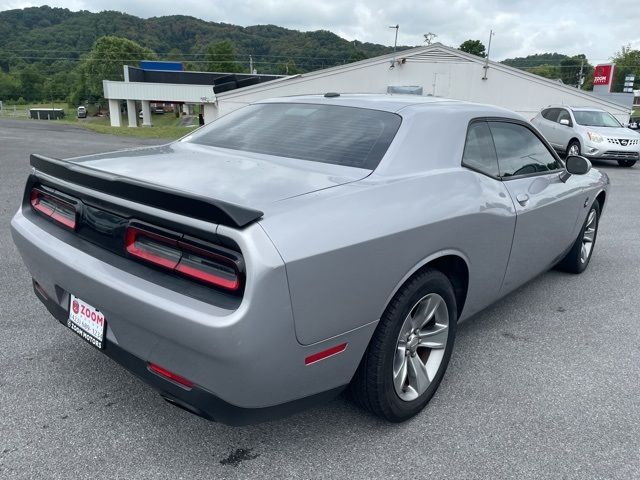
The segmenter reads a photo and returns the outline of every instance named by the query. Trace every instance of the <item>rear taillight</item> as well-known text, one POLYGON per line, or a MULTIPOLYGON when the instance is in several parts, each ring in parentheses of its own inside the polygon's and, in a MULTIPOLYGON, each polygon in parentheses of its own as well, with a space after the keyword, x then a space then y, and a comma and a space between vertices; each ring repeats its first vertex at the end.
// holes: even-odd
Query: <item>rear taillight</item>
POLYGON ((130 226, 126 229, 125 242, 126 250, 130 255, 162 267, 169 269, 175 269, 181 257, 181 253, 177 246, 177 240, 172 239, 158 234, 130 226))
POLYGON ((32 188, 30 196, 30 203, 34 210, 63 226, 72 230, 76 230, 77 220, 77 206, 57 196, 46 192, 37 188, 32 188))
POLYGON ((242 264, 240 257, 237 253, 220 246, 206 243, 194 239, 176 238, 135 226, 129 226, 126 231, 125 238, 125 249, 129 255, 167 270, 176 272, 183 276, 193 279, 208 285, 236 292, 241 288, 242 264))

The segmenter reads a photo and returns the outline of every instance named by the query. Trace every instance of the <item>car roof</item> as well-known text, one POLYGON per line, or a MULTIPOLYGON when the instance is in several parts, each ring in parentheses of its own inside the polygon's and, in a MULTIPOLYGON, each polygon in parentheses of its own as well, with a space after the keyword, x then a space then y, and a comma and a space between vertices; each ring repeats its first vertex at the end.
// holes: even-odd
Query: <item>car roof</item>
POLYGON ((328 94, 331 96, 319 95, 304 95, 270 98, 255 103, 295 103, 322 104, 372 109, 396 113, 402 110, 422 110, 426 108, 436 110, 457 110, 463 112, 472 113, 476 116, 495 116, 522 119, 520 115, 509 110, 489 105, 479 104, 439 97, 399 94, 328 94))
POLYGON ((559 105, 550 105, 546 107, 545 106, 544 110, 551 108, 560 108, 569 109, 573 111, 593 111, 606 112, 606 111, 600 108, 595 107, 581 106, 559 105))

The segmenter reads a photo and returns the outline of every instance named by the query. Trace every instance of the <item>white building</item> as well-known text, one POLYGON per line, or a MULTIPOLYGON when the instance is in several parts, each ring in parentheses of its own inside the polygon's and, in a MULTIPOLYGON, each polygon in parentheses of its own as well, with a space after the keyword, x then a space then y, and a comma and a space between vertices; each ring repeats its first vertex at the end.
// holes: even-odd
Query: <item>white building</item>
POLYGON ((137 127, 137 103, 140 102, 143 126, 152 126, 151 103, 168 103, 180 106, 187 111, 189 105, 201 105, 205 122, 210 122, 219 115, 215 103, 217 93, 270 81, 283 77, 276 75, 241 74, 183 71, 180 62, 142 61, 143 68, 124 65, 124 81, 115 81, 103 80, 104 97, 108 99, 111 127, 121 127, 121 108, 125 100, 129 127, 137 127))
MULTIPOLYGON (((135 106, 135 100, 142 100, 144 125, 150 125, 149 101, 160 101, 204 104, 205 123, 253 102, 267 98, 303 94, 323 94, 328 92, 351 93, 385 93, 411 90, 422 94, 500 106, 520 113, 527 118, 533 117, 540 109, 551 104, 563 104, 575 106, 589 106, 604 109, 624 123, 628 121, 632 105, 623 105, 607 99, 599 98, 588 92, 511 67, 490 61, 437 43, 322 70, 288 77, 266 76, 258 83, 246 86, 239 80, 235 89, 213 88, 211 84, 201 85, 125 81, 121 82, 104 81, 104 94, 109 100, 110 110, 117 112, 120 100, 128 100, 128 105, 135 106)), ((119 126, 120 116, 111 114, 112 126, 119 126)), ((135 126, 136 118, 129 112, 129 126, 135 126)))

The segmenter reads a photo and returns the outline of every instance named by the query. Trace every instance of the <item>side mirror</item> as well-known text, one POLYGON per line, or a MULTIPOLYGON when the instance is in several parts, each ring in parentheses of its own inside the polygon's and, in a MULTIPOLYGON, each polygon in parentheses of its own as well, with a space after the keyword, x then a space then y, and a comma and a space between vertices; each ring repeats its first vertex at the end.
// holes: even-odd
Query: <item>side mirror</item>
POLYGON ((564 118, 559 121, 559 123, 562 125, 569 126, 570 124, 570 123, 569 119, 564 118))
POLYGON ((568 156, 565 162, 566 170, 560 174, 560 179, 565 183, 571 175, 583 175, 589 172, 592 166, 590 161, 584 157, 580 156, 568 156))

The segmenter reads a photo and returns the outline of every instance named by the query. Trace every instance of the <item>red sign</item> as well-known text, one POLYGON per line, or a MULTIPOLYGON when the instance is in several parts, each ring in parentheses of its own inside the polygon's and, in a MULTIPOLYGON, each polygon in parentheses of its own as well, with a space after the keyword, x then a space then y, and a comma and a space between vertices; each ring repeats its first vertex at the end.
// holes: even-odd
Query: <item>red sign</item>
POLYGON ((605 65, 598 65, 595 67, 593 85, 610 85, 612 80, 613 72, 613 65, 609 64, 605 65))

